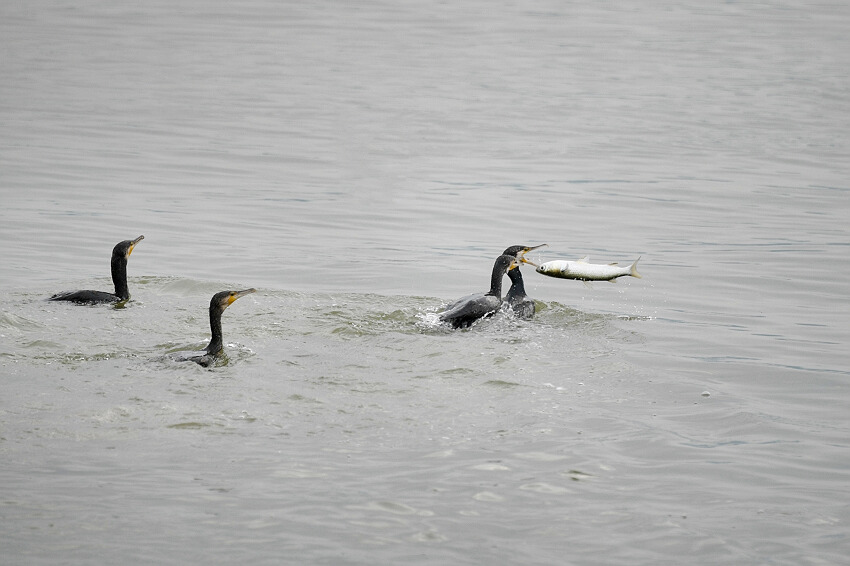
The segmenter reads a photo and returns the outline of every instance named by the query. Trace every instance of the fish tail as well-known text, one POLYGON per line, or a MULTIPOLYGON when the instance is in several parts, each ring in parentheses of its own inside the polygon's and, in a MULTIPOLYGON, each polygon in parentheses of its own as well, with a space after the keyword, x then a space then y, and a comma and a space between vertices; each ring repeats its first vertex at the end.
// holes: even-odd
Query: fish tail
POLYGON ((636 267, 638 262, 642 256, 638 256, 640 257, 630 266, 630 271, 629 275, 636 278, 642 278, 641 274, 637 271, 636 267))

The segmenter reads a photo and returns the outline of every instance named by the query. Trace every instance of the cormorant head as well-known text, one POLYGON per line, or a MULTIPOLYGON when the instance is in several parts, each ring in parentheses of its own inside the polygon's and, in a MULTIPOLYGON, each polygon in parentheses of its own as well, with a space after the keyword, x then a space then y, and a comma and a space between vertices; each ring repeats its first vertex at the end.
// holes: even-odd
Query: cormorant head
POLYGON ((256 292, 256 289, 251 288, 240 291, 224 291, 216 293, 212 298, 210 304, 210 308, 223 311, 237 299, 245 295, 256 292))
POLYGON ((145 237, 142 235, 137 238, 133 240, 126 240, 118 243, 113 249, 112 253, 113 257, 119 257, 128 258, 132 252, 136 244, 141 241, 145 237))
POLYGON ((519 267, 519 263, 516 257, 511 255, 503 254, 498 257, 496 264, 499 268, 503 268, 507 272, 516 268, 519 267))
POLYGON ((542 244, 535 246, 528 246, 518 245, 512 246, 503 251, 503 255, 507 255, 515 257, 520 262, 529 264, 536 267, 538 266, 523 256, 530 251, 546 246, 548 244, 542 244))

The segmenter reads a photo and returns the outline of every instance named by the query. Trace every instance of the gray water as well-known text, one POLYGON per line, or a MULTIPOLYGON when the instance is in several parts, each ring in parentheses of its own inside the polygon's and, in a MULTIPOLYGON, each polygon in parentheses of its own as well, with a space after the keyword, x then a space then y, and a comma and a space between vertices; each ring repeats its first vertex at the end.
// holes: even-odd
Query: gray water
POLYGON ((0 3, 0 543, 4 564, 838 564, 850 553, 850 452, 848 448, 850 177, 850 7, 844 3, 778 2, 450 2, 35 2, 0 3), (487 288, 493 259, 510 244, 543 244, 530 258, 630 262, 640 255, 643 278, 591 284, 546 278, 523 266, 527 290, 539 303, 535 320, 519 321, 504 312, 463 332, 439 326, 435 313, 452 299, 487 288), (144 234, 127 267, 132 299, 122 308, 46 302, 54 292, 78 288, 110 290, 109 253, 116 242, 144 234), (168 353, 206 345, 208 298, 218 290, 258 288, 224 313, 226 360, 211 370, 170 360, 168 353))

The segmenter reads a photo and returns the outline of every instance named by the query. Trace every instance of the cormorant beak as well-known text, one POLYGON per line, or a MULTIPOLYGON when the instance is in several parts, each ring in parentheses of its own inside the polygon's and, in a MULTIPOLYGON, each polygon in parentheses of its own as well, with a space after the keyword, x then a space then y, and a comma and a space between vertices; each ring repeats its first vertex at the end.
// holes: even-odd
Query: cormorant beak
POLYGON ((229 296, 227 300, 227 304, 229 305, 239 298, 246 295, 256 292, 256 289, 250 287, 250 289, 239 291, 232 292, 229 296))
POLYGON ((140 242, 140 241, 144 239, 144 235, 140 235, 139 237, 132 241, 131 240, 131 244, 128 249, 127 254, 128 258, 130 256, 136 244, 140 242))
POLYGON ((538 265, 531 261, 525 258, 525 254, 533 250, 547 246, 547 244, 542 244, 536 246, 524 248, 517 256, 518 261, 524 263, 529 264, 535 267, 538 267, 538 265))

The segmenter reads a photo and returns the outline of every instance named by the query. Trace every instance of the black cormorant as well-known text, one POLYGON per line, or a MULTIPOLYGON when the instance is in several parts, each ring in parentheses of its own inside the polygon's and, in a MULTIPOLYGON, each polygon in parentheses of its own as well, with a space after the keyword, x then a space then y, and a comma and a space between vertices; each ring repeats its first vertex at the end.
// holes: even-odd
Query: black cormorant
MULTIPOLYGON (((508 275, 512 282, 512 284, 504 299, 518 318, 528 319, 533 317, 536 309, 536 305, 533 299, 527 296, 525 291, 523 278, 519 269, 508 271, 508 275)), ((523 257, 528 252, 547 245, 548 244, 542 244, 537 246, 522 246, 520 245, 512 246, 503 251, 503 255, 507 255, 515 257, 520 262, 535 266, 537 265, 523 257)))
POLYGON ((223 343, 221 319, 223 311, 237 299, 245 295, 256 292, 256 289, 253 288, 241 291, 224 291, 216 293, 211 299, 209 307, 209 314, 211 333, 210 343, 200 352, 182 352, 175 355, 176 361, 193 361, 205 367, 213 365, 216 357, 223 351, 223 343))
POLYGON ((522 319, 528 319, 533 318, 536 308, 535 301, 526 295, 524 287, 524 282, 519 269, 515 269, 507 273, 512 282, 511 287, 503 300, 510 308, 516 317, 522 319))
POLYGON ((485 293, 479 293, 466 296, 449 305, 440 315, 440 321, 449 323, 455 328, 462 328, 467 327, 480 318, 493 315, 500 307, 502 302, 501 295, 502 279, 507 271, 515 270, 519 265, 515 256, 501 255, 496 260, 492 270, 490 290, 485 293))
POLYGON ((82 290, 59 293, 51 296, 49 300, 60 301, 70 301, 81 304, 108 303, 126 301, 130 298, 126 271, 128 259, 134 248, 145 236, 140 236, 133 240, 127 240, 120 242, 114 246, 111 259, 111 272, 115 290, 114 294, 102 291, 82 290))

